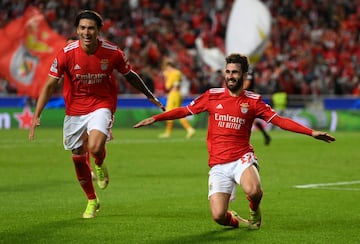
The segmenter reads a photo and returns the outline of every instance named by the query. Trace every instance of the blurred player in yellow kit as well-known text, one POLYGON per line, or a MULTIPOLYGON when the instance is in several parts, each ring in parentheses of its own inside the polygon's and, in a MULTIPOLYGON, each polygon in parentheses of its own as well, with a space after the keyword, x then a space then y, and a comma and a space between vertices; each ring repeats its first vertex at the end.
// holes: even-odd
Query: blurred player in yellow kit
MULTIPOLYGON (((166 112, 179 107, 182 105, 182 95, 180 91, 180 85, 182 78, 182 74, 180 70, 175 67, 174 63, 170 60, 166 60, 164 64, 163 73, 165 80, 165 87, 168 92, 168 95, 166 105, 166 112)), ((191 138, 195 134, 195 130, 190 124, 186 118, 179 119, 181 124, 187 132, 186 138, 191 138)), ((170 138, 171 134, 174 124, 174 120, 167 120, 166 123, 165 133, 159 135, 159 138, 170 138)))

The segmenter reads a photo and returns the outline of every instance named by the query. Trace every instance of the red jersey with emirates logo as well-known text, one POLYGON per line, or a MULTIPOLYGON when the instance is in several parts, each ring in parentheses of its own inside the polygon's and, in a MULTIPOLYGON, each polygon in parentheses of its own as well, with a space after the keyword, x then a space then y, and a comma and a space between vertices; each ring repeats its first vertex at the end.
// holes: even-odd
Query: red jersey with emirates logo
POLYGON ((85 115, 100 108, 108 108, 114 113, 116 109, 117 99, 117 86, 113 77, 114 68, 124 75, 131 71, 131 67, 125 55, 115 44, 102 40, 98 40, 98 48, 94 54, 88 55, 82 48, 79 41, 75 41, 69 44, 60 51, 54 60, 50 70, 49 75, 59 79, 64 76, 63 94, 66 108, 66 114, 73 116, 85 115))
POLYGON ((209 113, 208 124, 208 128, 207 143, 209 155, 209 166, 212 167, 217 164, 222 164, 231 162, 237 160, 247 153, 254 151, 250 141, 252 125, 255 118, 260 118, 268 122, 276 115, 276 112, 262 100, 260 95, 246 90, 242 91, 238 97, 234 97, 230 95, 228 90, 224 88, 214 88, 209 90, 191 102, 186 108, 193 114, 197 114, 206 111, 209 113))

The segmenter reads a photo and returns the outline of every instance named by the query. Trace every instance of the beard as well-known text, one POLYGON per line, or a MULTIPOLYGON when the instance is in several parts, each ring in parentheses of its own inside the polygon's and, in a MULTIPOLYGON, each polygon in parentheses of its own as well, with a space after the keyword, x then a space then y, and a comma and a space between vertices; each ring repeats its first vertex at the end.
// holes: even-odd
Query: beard
POLYGON ((228 89, 232 92, 237 92, 241 90, 243 86, 243 79, 242 77, 238 79, 235 79, 233 78, 226 80, 226 85, 227 89, 228 89))

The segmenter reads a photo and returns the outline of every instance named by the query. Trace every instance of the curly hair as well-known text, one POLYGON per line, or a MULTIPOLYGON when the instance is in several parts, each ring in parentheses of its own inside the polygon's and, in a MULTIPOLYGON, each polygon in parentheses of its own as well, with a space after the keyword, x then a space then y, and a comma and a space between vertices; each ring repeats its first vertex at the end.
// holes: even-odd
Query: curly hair
POLYGON ((249 63, 248 58, 247 56, 236 53, 235 53, 228 55, 226 58, 226 64, 232 63, 239 64, 240 64, 241 68, 241 69, 243 73, 248 72, 249 67, 249 63))

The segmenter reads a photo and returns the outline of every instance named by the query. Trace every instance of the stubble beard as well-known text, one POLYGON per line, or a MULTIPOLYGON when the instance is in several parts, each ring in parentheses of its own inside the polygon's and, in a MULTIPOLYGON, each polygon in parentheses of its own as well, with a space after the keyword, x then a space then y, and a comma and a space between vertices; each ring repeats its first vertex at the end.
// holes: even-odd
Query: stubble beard
POLYGON ((226 84, 227 90, 228 88, 231 92, 235 93, 241 90, 243 85, 243 79, 241 78, 237 80, 235 79, 230 79, 226 81, 226 84), (229 81, 232 81, 232 84, 230 85, 229 86, 229 81))

